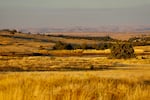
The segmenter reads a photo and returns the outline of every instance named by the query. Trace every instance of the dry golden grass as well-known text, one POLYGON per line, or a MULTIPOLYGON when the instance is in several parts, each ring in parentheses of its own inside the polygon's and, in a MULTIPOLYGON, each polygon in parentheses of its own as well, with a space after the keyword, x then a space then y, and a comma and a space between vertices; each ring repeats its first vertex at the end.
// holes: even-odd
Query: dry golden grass
POLYGON ((6 73, 0 74, 0 100, 148 100, 150 97, 150 73, 146 70, 132 70, 134 71, 128 70, 111 70, 109 71, 98 71, 74 72, 35 72, 13 73, 6 73))
POLYGON ((136 49, 138 51, 139 50, 141 52, 150 52, 150 46, 138 46, 134 47, 136 52, 136 49))
POLYGON ((39 50, 39 52, 43 54, 47 54, 57 56, 74 56, 89 55, 93 55, 106 56, 110 54, 110 50, 109 49, 103 50, 97 50, 93 49, 89 50, 77 49, 75 50, 39 50))
POLYGON ((66 43, 77 44, 85 44, 83 43, 91 44, 95 44, 99 42, 99 41, 94 40, 82 39, 70 39, 72 38, 68 39, 70 38, 66 39, 68 38, 58 37, 49 37, 49 39, 51 39, 53 41, 58 42, 56 41, 61 41, 66 43))
MULTIPOLYGON (((41 50, 37 51, 43 54, 45 54, 57 56, 73 56, 74 54, 74 56, 89 55, 95 55, 104 56, 108 56, 110 53, 111 52, 110 49, 100 50, 93 49, 89 50, 78 49, 76 50, 41 50)), ((136 56, 137 55, 150 55, 150 49, 149 51, 150 46, 142 47, 140 49, 140 45, 139 47, 136 47, 134 48, 136 56)))
MULTIPOLYGON (((27 34, 19 33, 11 34, 8 32, 0 32, 0 54, 4 53, 8 53, 12 52, 16 53, 20 52, 22 53, 26 53, 30 52, 31 53, 33 52, 47 54, 52 55, 50 54, 59 55, 73 55, 95 54, 104 54, 108 55, 110 52, 110 50, 104 50, 106 51, 100 50, 77 50, 69 51, 65 50, 61 51, 60 50, 54 51, 50 51, 55 43, 54 42, 60 41, 68 43, 79 44, 85 44, 83 43, 91 44, 95 44, 101 42, 101 41, 92 40, 82 39, 73 39, 69 38, 57 37, 43 35, 31 34, 27 34)), ((135 47, 135 53, 139 54, 140 53, 150 53, 150 46, 138 46, 140 47, 135 47)), ((118 34, 120 33, 115 33, 118 34)), ((87 34, 89 34, 88 32, 87 34)), ((97 32, 96 34, 98 34, 97 32)))
POLYGON ((92 65, 95 70, 103 69, 107 69, 111 68, 122 67, 122 66, 127 67, 134 68, 134 67, 139 65, 148 66, 150 65, 150 56, 139 56, 137 58, 129 59, 109 59, 106 57, 98 57, 92 56, 94 57, 89 56, 77 57, 74 56, 70 57, 52 57, 46 56, 48 57, 41 56, 19 57, 14 57, 4 56, 0 56, 0 66, 1 70, 4 69, 9 69, 13 68, 17 70, 29 70, 33 71, 38 70, 90 70, 90 69, 92 65), (142 57, 146 58, 144 59, 142 59, 142 57), (18 68, 20 69, 17 69, 18 68))
MULTIPOLYGON (((150 97, 150 55, 143 55, 133 59, 109 59, 106 57, 99 57, 102 55, 94 56, 69 56, 64 57, 44 56, 27 56, 23 57, 11 56, 0 56, 0 70, 6 69, 6 71, 34 71, 53 70, 49 72, 0 72, 0 100, 148 100, 150 97), (56 69, 58 71, 52 71, 56 69), (92 69, 94 71, 88 71, 92 69)), ((34 38, 33 40, 14 38, 6 37, 0 36, 0 53, 9 52, 39 52, 45 54, 77 54, 77 55, 81 54, 109 54, 110 50, 57 50, 47 50, 55 44, 48 42, 41 41, 44 39, 51 41, 56 41, 61 40, 67 42, 79 42, 79 40, 72 40, 59 38, 51 37, 36 35, 32 35, 22 34, 16 33, 15 36, 27 38, 34 38)), ((137 53, 149 52, 149 46, 145 47, 135 47, 136 54, 137 53)), ((12 34, 6 33, 2 33, 2 35, 8 34, 13 36, 12 34)), ((87 42, 94 42, 92 41, 86 41, 87 42)))
POLYGON ((44 42, 40 41, 40 39, 39 40, 37 39, 41 37, 37 37, 39 36, 37 35, 34 37, 34 35, 30 35, 32 36, 25 34, 17 34, 16 32, 15 36, 17 37, 21 36, 19 37, 27 38, 35 38, 36 36, 37 41, 30 39, 14 38, 13 37, 14 36, 7 33, 7 34, 2 33, 4 34, 3 35, 1 33, 0 33, 2 36, 1 35, 0 38, 0 53, 11 52, 25 52, 23 53, 30 52, 38 52, 39 50, 40 49, 45 48, 43 49, 48 49, 52 47, 54 44, 55 43, 48 42, 44 42), (12 37, 4 37, 3 36, 4 35, 12 36, 12 37))
POLYGON ((113 32, 115 33, 109 32, 110 33, 106 32, 61 32, 59 33, 48 33, 46 34, 55 35, 60 35, 75 36, 83 36, 88 37, 86 36, 90 37, 94 36, 95 37, 106 36, 106 35, 111 37, 115 39, 124 40, 128 40, 129 38, 141 36, 140 37, 143 35, 148 35, 148 37, 150 33, 148 32, 143 33, 139 33, 135 32, 136 33, 132 32, 113 32))

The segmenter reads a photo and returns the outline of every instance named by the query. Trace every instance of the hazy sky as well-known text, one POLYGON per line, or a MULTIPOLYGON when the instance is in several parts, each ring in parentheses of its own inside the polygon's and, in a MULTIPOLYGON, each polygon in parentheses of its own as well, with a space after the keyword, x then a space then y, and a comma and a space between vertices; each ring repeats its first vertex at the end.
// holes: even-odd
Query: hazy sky
POLYGON ((95 27, 103 25, 127 25, 150 24, 150 0, 0 0, 0 28, 30 28, 51 27, 63 27, 82 26, 95 27))

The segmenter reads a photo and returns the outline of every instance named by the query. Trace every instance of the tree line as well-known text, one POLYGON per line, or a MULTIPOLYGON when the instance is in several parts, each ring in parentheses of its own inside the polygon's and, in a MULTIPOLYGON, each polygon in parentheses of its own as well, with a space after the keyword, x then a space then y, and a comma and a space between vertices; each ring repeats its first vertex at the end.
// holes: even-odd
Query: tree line
POLYGON ((56 42, 57 43, 53 46, 53 50, 64 50, 62 49, 69 50, 82 49, 91 49, 102 50, 111 48, 112 44, 113 43, 105 43, 91 44, 85 44, 87 43, 80 44, 76 44, 64 43, 60 41, 56 42))

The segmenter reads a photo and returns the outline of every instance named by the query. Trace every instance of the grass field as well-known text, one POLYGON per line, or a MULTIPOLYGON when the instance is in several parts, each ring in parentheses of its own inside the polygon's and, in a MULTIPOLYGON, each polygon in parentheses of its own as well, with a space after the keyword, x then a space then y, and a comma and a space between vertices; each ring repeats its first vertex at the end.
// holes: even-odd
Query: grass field
POLYGON ((96 71, 92 71, 64 72, 27 72, 19 73, 21 72, 11 73, 1 73, 0 76, 0 99, 3 100, 148 100, 150 97, 150 76, 149 69, 150 71, 149 67, 148 69, 138 70, 118 70, 96 71))
POLYGON ((145 56, 146 59, 141 59, 141 56, 138 56, 137 58, 125 60, 126 59, 109 59, 106 57, 49 57, 45 57, 41 56, 37 57, 8 57, 0 56, 0 62, 1 68, 16 68, 15 70, 11 69, 10 72, 4 72, 6 71, 0 73, 0 100, 148 100, 150 97, 150 56, 145 56), (16 69, 19 68, 25 71, 25 72, 19 72, 16 69), (44 71, 44 72, 40 70, 52 70, 50 71, 44 71), (30 70, 32 72, 27 72, 26 71, 30 70), (90 67, 93 66, 93 69, 90 67))
MULTIPOLYGON (((61 41, 66 43, 79 44, 81 45, 85 43, 87 44, 91 44, 104 43, 109 41, 87 40, 89 39, 68 38, 59 37, 43 35, 35 34, 28 34, 18 33, 12 34, 8 32, 2 32, 4 31, 0 32, 0 55, 6 55, 21 54, 25 54, 40 53, 44 55, 57 55, 57 56, 62 54, 63 55, 88 55, 93 54, 97 55, 98 54, 102 55, 104 54, 108 55, 110 52, 110 50, 83 50, 74 50, 70 52, 70 51, 65 50, 61 51, 57 50, 58 51, 51 50, 53 46, 54 46, 56 42, 61 41)), ((150 46, 143 46, 145 47, 139 46, 141 47, 135 47, 135 53, 139 54, 143 53, 150 54, 150 49, 149 51, 150 46)), ((126 33, 125 36, 127 35, 128 36, 126 33)), ((104 34, 103 32, 103 34, 102 37, 104 34)), ((130 33, 129 35, 131 35, 130 33)))
POLYGON ((51 56, 53 57, 45 56, 47 57, 42 56, 38 56, 22 57, 16 57, 0 56, 0 70, 3 71, 46 71, 65 70, 92 70, 109 69, 119 67, 123 67, 139 65, 146 65, 146 66, 150 65, 150 56, 139 56, 136 58, 126 60, 124 59, 109 59, 106 57, 98 57, 92 56, 94 57, 89 56, 77 57, 73 56, 67 57, 59 57, 51 56), (141 58, 143 57, 144 59, 141 58))
MULTIPOLYGON (((54 45, 57 41, 62 41, 68 43, 76 43, 80 44, 85 43, 93 43, 102 42, 104 41, 99 41, 83 39, 70 39, 60 37, 50 36, 35 34, 27 34, 19 33, 11 34, 7 32, 0 32, 0 100, 149 100, 150 96, 150 46, 138 46, 134 47, 136 58, 128 59, 109 59, 110 49, 100 50, 84 50, 80 49, 74 50, 51 50, 54 45)), ((130 33, 129 37, 132 35, 130 33)))

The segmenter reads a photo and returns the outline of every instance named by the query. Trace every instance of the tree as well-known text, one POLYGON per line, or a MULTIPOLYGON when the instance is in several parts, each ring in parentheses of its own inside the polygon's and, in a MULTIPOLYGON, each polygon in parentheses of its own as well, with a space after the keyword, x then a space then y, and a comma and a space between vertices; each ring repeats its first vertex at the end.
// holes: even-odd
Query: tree
POLYGON ((114 58, 119 59, 124 58, 122 59, 134 58, 135 56, 133 47, 131 43, 117 43, 113 45, 111 49, 111 51, 110 58, 114 58))

